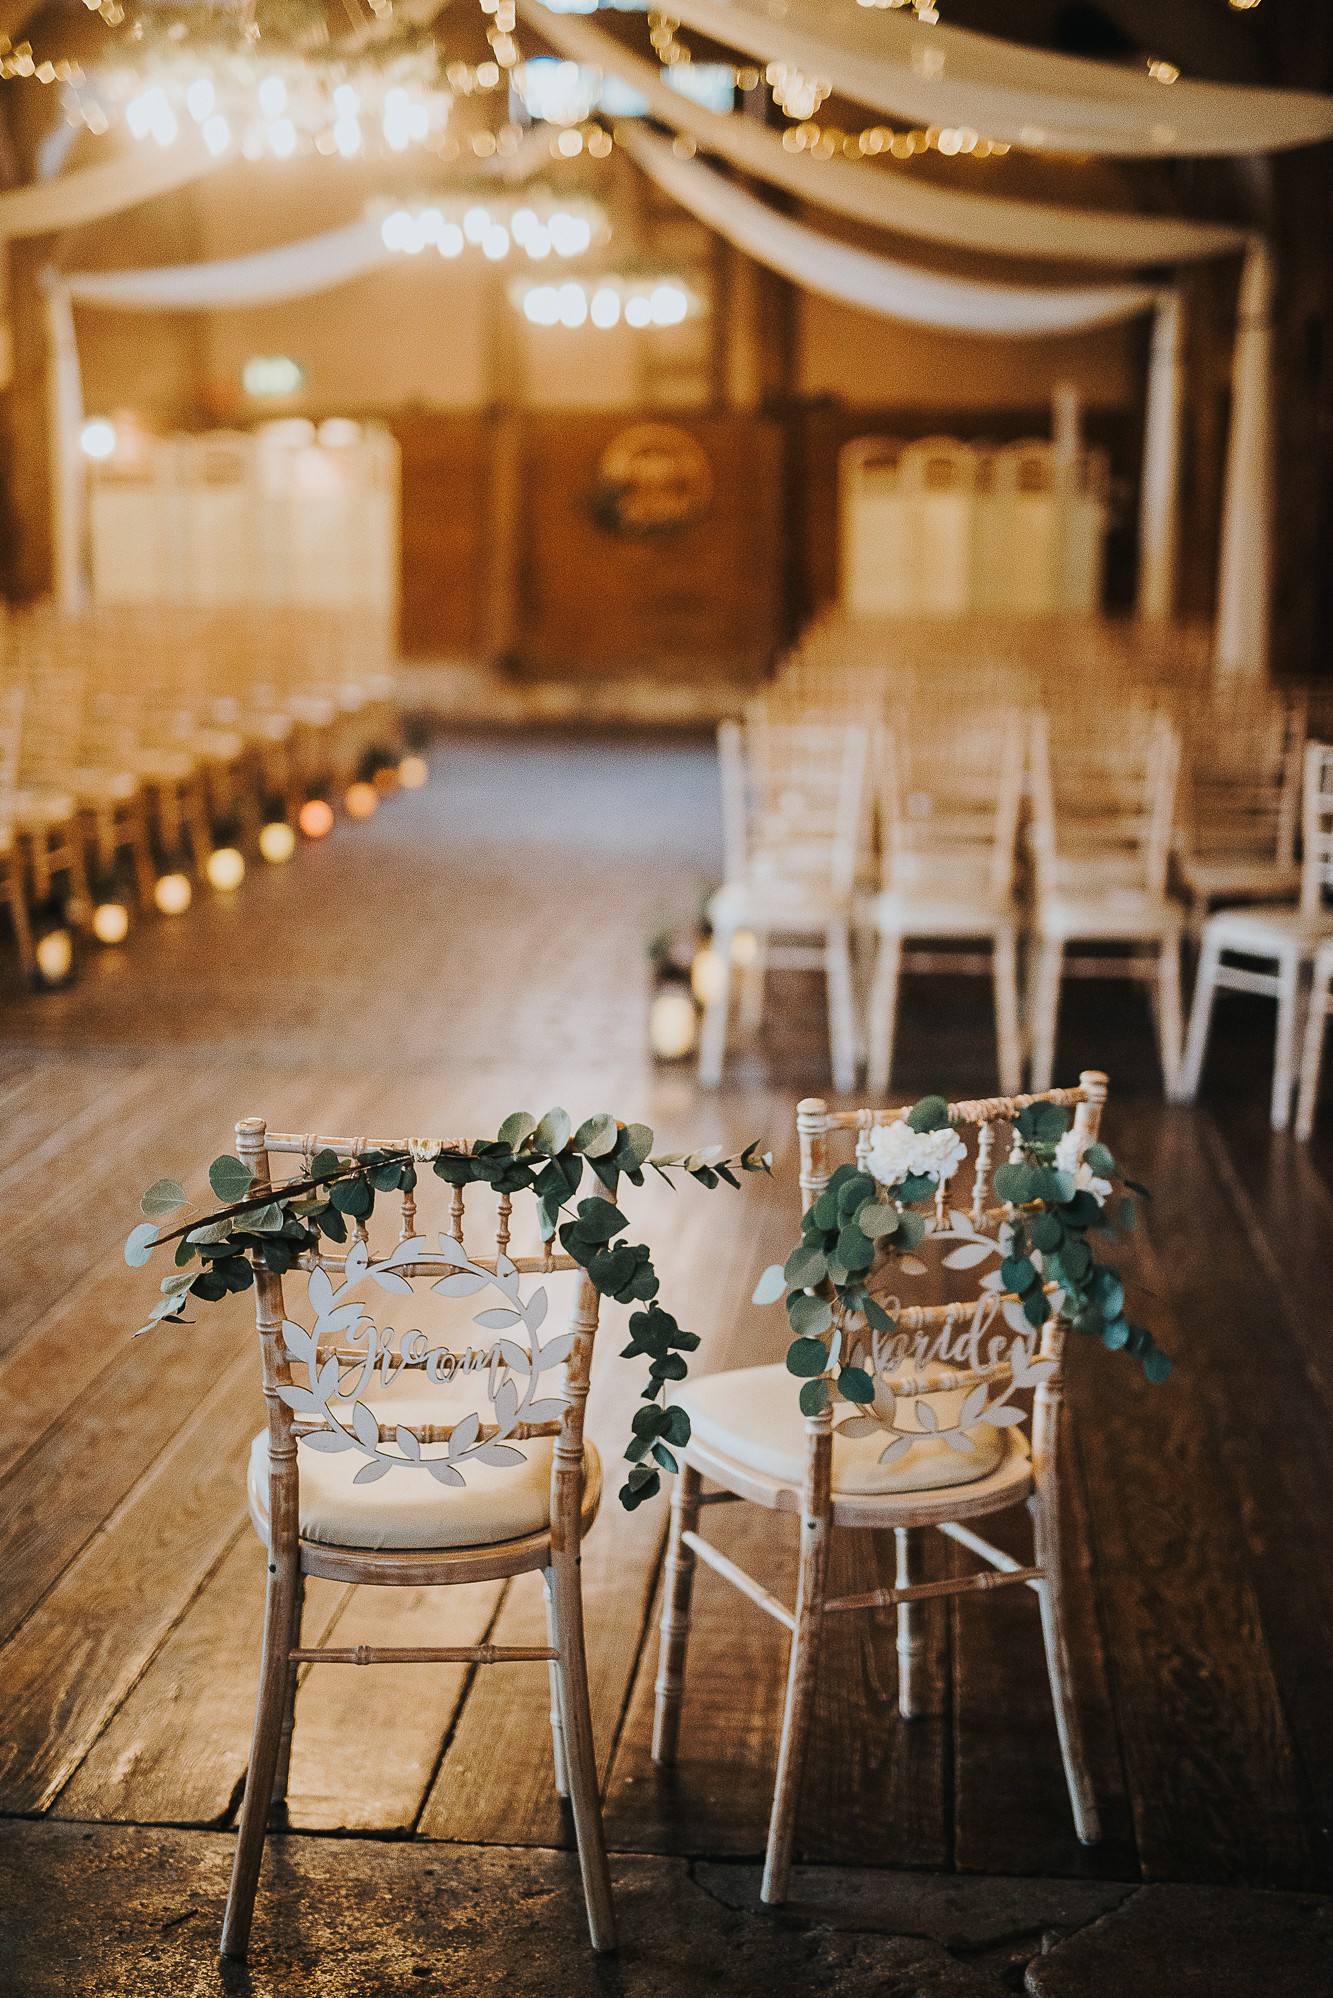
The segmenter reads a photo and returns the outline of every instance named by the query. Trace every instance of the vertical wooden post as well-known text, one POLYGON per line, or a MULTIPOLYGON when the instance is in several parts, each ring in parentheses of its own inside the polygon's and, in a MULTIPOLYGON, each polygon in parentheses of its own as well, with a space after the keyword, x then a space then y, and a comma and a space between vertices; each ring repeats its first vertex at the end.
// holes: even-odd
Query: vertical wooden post
POLYGON ((491 425, 487 491, 485 497, 486 531, 479 626, 481 656, 495 666, 512 660, 519 649, 521 620, 522 416, 520 411, 507 407, 495 412, 491 425))
POLYGON ((46 594, 52 586, 54 572, 53 509, 48 400, 49 355, 46 303, 41 280, 52 254, 52 237, 13 239, 3 248, 8 260, 8 283, 12 349, 12 378, 9 385, 9 482, 8 507, 15 543, 8 582, 13 595, 20 600, 46 594))
POLYGON ((1175 607, 1179 480, 1184 381, 1182 360, 1183 298, 1178 287, 1161 292, 1155 309, 1148 373, 1139 517, 1139 559, 1136 613, 1140 620, 1170 619, 1175 607))

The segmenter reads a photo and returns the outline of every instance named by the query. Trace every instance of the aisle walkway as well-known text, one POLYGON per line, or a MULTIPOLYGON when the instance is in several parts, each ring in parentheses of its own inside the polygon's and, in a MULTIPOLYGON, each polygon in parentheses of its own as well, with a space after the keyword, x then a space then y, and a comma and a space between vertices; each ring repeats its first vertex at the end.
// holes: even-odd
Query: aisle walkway
MULTIPOLYGON (((638 1196, 676 1313, 704 1335, 703 1364, 778 1356, 782 1324, 746 1303, 757 1269, 785 1252, 793 1227, 792 1104, 823 1079, 819 994, 798 980, 779 995, 778 1023, 715 1100, 644 1059, 645 939, 662 920, 688 919, 720 853, 715 763, 705 746, 539 741, 458 745, 436 754, 431 786, 246 884, 232 906, 205 895, 186 921, 151 925, 65 995, 4 995, 0 1037, 5 1255, 0 1260, 0 1813, 100 1824, 225 1828, 236 1810, 252 1709, 263 1566, 244 1514, 242 1463, 260 1408, 247 1302, 132 1342, 152 1280, 119 1257, 142 1186, 166 1171, 196 1181, 239 1115, 260 1111, 285 1128, 482 1129, 517 1107, 607 1108, 654 1123, 663 1142, 771 1140, 780 1172, 773 1187, 638 1196)), ((1070 1497, 1088 1556, 1076 1575, 1077 1634, 1109 1839, 1083 1854, 1068 1824, 1032 1601, 1022 1590, 933 1617, 931 1712, 908 1727, 895 1719, 892 1619, 843 1619, 827 1651, 800 1844, 810 1860, 981 1873, 1327 1888, 1333 1756, 1333 1384, 1327 1367, 1333 1200, 1311 1157, 1263 1128, 1268 1044, 1243 1006, 1233 1012, 1216 1074, 1246 1089, 1226 1118, 1161 1110, 1153 1098, 1148 1020, 1116 996, 1084 995, 1071 1021, 1061 1071, 1102 1055, 1114 1078, 1110 1142, 1157 1191, 1145 1259, 1155 1330, 1181 1363, 1172 1387, 1149 1391, 1100 1351, 1074 1355, 1080 1472, 1070 1497)), ((663 1504, 626 1516, 609 1500, 585 1556, 595 1715, 612 1843, 620 1852, 748 1860, 761 1850, 782 1677, 780 1631, 703 1582, 680 1769, 664 1782, 646 1755, 663 1504)), ((547 1767, 545 1673, 540 1665, 472 1678, 459 1669, 317 1674, 300 1694, 290 1814, 295 1828, 504 1846, 567 1846, 547 1767)), ((540 1624, 539 1590, 523 1581, 429 1598, 311 1587, 312 1623, 342 1643, 459 1641, 458 1630, 529 1642, 540 1624)), ((991 1058, 982 999, 933 991, 914 998, 904 1038, 903 1093, 986 1086, 991 1058)), ((600 1353, 591 1424, 611 1471, 636 1389, 609 1340, 600 1353)), ((791 1556, 737 1507, 719 1537, 781 1581, 791 1556)), ((875 1587, 893 1560, 863 1537, 836 1550, 844 1583, 875 1587)))

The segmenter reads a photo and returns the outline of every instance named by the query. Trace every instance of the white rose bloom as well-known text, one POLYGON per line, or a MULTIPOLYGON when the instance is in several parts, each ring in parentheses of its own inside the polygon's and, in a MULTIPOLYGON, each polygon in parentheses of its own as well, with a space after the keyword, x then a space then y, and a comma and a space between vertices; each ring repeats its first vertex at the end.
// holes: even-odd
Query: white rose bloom
POLYGON ((865 1160, 866 1170, 882 1184, 893 1185, 911 1175, 923 1175, 938 1181, 946 1179, 966 1156, 965 1146, 954 1130, 948 1127, 929 1132, 916 1132, 903 1118, 890 1125, 876 1127, 871 1134, 865 1160))
POLYGON ((1082 1137, 1076 1130, 1070 1129, 1056 1145, 1054 1164, 1058 1169, 1073 1174, 1076 1189, 1089 1191, 1099 1204, 1103 1204, 1113 1191, 1111 1182, 1094 1174, 1091 1168, 1083 1162, 1082 1154, 1092 1140, 1082 1137))

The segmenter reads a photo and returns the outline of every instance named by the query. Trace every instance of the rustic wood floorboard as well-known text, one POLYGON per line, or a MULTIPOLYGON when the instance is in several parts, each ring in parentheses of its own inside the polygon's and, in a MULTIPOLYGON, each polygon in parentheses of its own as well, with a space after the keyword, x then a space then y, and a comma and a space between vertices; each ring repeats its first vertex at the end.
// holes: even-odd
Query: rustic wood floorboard
MULTIPOLYGON (((791 1112, 799 1094, 827 1091, 823 994, 813 977, 776 975, 763 1032, 736 1050, 724 1091, 701 1097, 688 1070, 654 1070, 645 1057, 646 939, 663 921, 688 923, 720 857, 716 765, 707 745, 539 739, 445 744, 430 785, 220 899, 201 893, 187 919, 139 925, 127 950, 93 957, 75 989, 36 997, 0 974, 1 1258, 0 1285, 0 1811, 149 1824, 227 1824, 243 1781, 256 1685, 265 1560, 246 1518, 243 1462, 262 1415, 248 1299, 134 1341, 158 1272, 127 1270, 120 1249, 147 1180, 170 1171, 197 1189, 237 1116, 259 1111, 282 1128, 468 1133, 517 1108, 620 1109, 652 1123, 663 1146, 768 1139, 780 1177, 733 1192, 628 1190, 624 1204, 654 1244, 668 1305, 704 1338, 697 1365, 719 1367, 779 1357, 783 1317, 749 1305, 755 1274, 788 1250, 796 1221, 791 1112)), ((1112 1072, 1111 1143, 1158 1193, 1137 1268, 1145 1313, 1180 1362, 1170 1387, 1149 1390, 1121 1359, 1078 1347, 1069 1390, 1076 1432, 1067 1501, 1073 1639, 1107 1840, 1091 1855, 1073 1841, 1032 1599, 1016 1590, 931 1611, 926 1715, 898 1720, 893 1616, 836 1618, 825 1648, 797 1845, 805 1856, 926 1867, 1327 1886, 1333 1799, 1333 1365, 1329 1358, 1333 1148, 1271 1137, 1263 1119, 1272 1020, 1262 1008, 1223 1010, 1204 1111, 1162 1112, 1147 1017, 1111 985, 1067 991, 1060 1073, 1094 1062, 1112 1072)), ((786 1634, 711 1574, 699 1574, 678 1767, 659 1772, 648 1757, 665 1500, 625 1516, 615 1498, 639 1371, 617 1361, 624 1313, 606 1311, 588 1423, 604 1459, 605 1495, 584 1559, 595 1730, 613 1847, 690 1855, 759 1853, 765 1839, 785 1670, 786 1634)), ((534 1844, 570 1842, 551 1776, 545 1667, 311 1668, 298 1696, 290 1814, 297 1828, 534 1844)), ((354 1642, 543 1637, 538 1578, 443 1593, 309 1587, 306 1634, 354 1642)), ((993 1088, 993 1037, 984 985, 923 978, 904 992, 898 1094, 993 1088)), ((738 1504, 707 1511, 704 1530, 780 1594, 791 1595, 795 1524, 738 1504)), ((872 1586, 892 1575, 892 1546, 838 1535, 837 1586, 872 1586)), ((925 1572, 969 1558, 935 1540, 925 1572)))

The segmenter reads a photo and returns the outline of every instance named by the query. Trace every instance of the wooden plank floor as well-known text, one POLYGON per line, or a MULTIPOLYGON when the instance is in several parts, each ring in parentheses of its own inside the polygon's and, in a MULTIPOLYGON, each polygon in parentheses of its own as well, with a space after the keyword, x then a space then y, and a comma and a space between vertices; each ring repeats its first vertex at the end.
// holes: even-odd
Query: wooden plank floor
MULTIPOLYGON (((0 994, 0 1213, 0 1687, 0 1813, 150 1824, 227 1825, 244 1778, 264 1569, 245 1517, 242 1466, 260 1408, 248 1299, 136 1342, 147 1290, 119 1255, 142 1186, 164 1171, 197 1176, 239 1116, 259 1110, 287 1128, 484 1129, 515 1107, 614 1108, 652 1122, 664 1142, 771 1140, 780 1177, 736 1194, 645 1190, 634 1205, 657 1245, 668 1303, 703 1335, 702 1365, 778 1357, 782 1319, 747 1304, 756 1271, 786 1250, 794 1226, 793 1101, 824 1082, 820 994, 799 977, 776 986, 769 1030, 715 1099, 644 1059, 645 939, 664 920, 688 920, 720 856, 716 770, 706 745, 538 739, 442 746, 429 788, 248 883, 232 904, 207 896, 183 923, 150 925, 64 995, 0 994)), ((1180 1363, 1172 1386, 1152 1391, 1100 1351, 1075 1352, 1071 1390, 1078 1436, 1069 1494, 1073 1629, 1108 1837, 1094 1853, 1072 1840, 1032 1599, 1021 1590, 931 1613, 928 1712, 908 1726, 896 1719, 892 1618, 839 1619, 826 1649, 799 1844, 808 1857, 937 1868, 1328 1887, 1333 1796, 1333 1446, 1333 1145, 1275 1139, 1263 1121, 1272 1030, 1260 1002, 1223 1003, 1205 1108, 1166 1112, 1157 1100, 1147 1013, 1111 987, 1070 994, 1060 1071, 1097 1061, 1113 1074, 1112 1145, 1158 1193, 1137 1262, 1158 1334, 1180 1363)), ((709 1575, 700 1578, 680 1766, 663 1777, 648 1757, 665 1504, 625 1516, 610 1497, 585 1551, 593 1701, 611 1841, 622 1850, 755 1855, 763 1845, 784 1666, 781 1632, 709 1575)), ((299 1697, 291 1815, 298 1828, 516 1844, 568 1842, 550 1782, 545 1667, 313 1673, 299 1697)), ((530 1641, 542 1626, 532 1577, 442 1594, 310 1586, 308 1629, 344 1642, 530 1641)), ((929 983, 907 994, 898 1088, 963 1093, 994 1086, 984 992, 929 983)), ((718 1538, 779 1589, 791 1587, 793 1531, 737 1506, 712 1514, 718 1538)), ((637 1388, 611 1336, 600 1349, 589 1420, 612 1471, 637 1388)), ((837 1536, 839 1586, 868 1587, 892 1571, 892 1552, 865 1536, 837 1536)))

